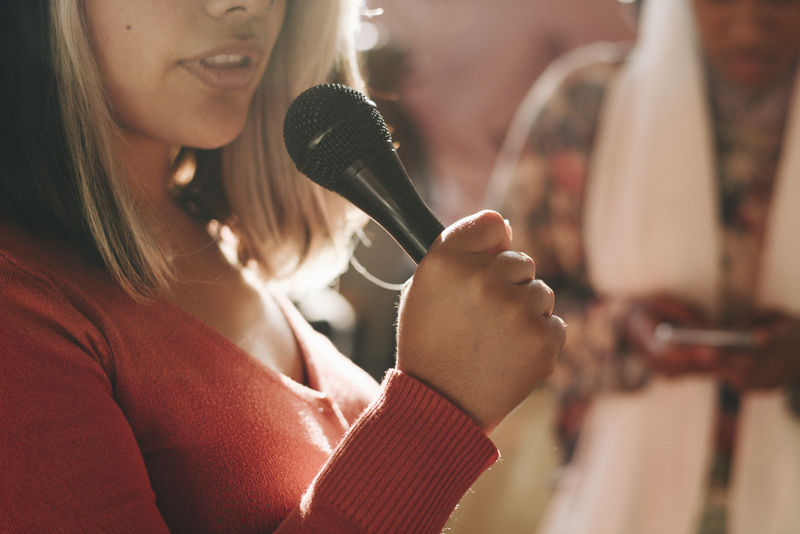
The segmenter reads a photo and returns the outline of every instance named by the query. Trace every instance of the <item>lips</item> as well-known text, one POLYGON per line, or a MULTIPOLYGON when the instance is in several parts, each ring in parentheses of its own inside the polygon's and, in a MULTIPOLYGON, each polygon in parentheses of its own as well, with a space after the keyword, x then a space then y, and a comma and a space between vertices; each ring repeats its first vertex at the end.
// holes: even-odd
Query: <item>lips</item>
POLYGON ((255 45, 238 44, 215 48, 179 62, 180 65, 210 88, 216 90, 240 90, 249 88, 253 85, 263 54, 260 48, 255 45))

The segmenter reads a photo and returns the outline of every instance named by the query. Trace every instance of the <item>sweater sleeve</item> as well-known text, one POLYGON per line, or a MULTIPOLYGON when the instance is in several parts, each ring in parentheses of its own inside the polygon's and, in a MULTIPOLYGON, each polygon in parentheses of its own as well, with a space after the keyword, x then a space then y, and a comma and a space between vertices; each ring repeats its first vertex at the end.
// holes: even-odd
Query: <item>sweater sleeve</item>
POLYGON ((129 424, 113 397, 111 379, 102 362, 110 356, 107 344, 97 328, 48 282, 29 274, 0 255, 0 308, 3 312, 0 322, 0 488, 0 532, 14 533, 33 532, 142 532, 155 533, 166 532, 167 528, 157 509, 144 462, 129 424))
MULTIPOLYGON (((114 373, 113 354, 101 331, 46 279, 24 270, 0 255, 0 308, 4 311, 0 324, 0 480, 0 533, 46 532, 165 533, 169 530, 157 507, 146 466, 132 430, 113 393, 114 373)), ((497 458, 497 451, 487 437, 465 414, 429 388, 404 373, 391 372, 385 380, 379 396, 352 427, 307 490, 303 499, 280 527, 278 532, 438 532, 474 479, 497 458)))
POLYGON ((300 504, 279 528, 278 533, 308 532, 313 533, 439 533, 461 497, 480 474, 499 457, 497 450, 488 438, 469 417, 441 396, 409 375, 392 369, 383 382, 380 395, 368 408, 347 434, 306 492, 300 504))

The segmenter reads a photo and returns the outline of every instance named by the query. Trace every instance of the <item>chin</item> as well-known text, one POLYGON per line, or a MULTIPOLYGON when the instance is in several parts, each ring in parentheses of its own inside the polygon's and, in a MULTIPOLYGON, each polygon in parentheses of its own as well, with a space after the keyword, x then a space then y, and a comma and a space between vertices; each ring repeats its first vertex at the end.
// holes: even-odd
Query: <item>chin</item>
POLYGON ((226 120, 204 121, 196 126, 182 144, 184 146, 189 146, 200 149, 212 150, 224 147, 234 141, 243 131, 246 119, 244 113, 241 118, 233 120, 229 118, 226 120))
POLYGON ((238 136, 238 132, 236 135, 216 136, 205 136, 201 139, 194 139, 180 145, 204 150, 213 150, 222 148, 232 143, 238 136))

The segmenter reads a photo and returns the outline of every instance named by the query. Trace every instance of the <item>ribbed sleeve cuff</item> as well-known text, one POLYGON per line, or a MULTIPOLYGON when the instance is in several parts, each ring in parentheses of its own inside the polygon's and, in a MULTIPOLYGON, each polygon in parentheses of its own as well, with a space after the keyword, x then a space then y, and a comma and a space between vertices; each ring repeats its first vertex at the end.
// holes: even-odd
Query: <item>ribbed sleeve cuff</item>
POLYGON ((469 417, 440 395, 409 375, 392 369, 383 382, 380 395, 369 407, 344 438, 304 500, 310 499, 329 509, 337 509, 366 532, 395 533, 439 533, 461 497, 481 473, 499 458, 498 451, 486 435, 469 417))

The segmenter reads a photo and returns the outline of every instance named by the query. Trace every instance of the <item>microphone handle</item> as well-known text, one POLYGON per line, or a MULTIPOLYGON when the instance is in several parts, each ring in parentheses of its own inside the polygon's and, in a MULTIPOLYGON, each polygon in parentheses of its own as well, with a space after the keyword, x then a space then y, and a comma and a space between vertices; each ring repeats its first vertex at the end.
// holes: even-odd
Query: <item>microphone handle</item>
POLYGON ((371 159, 357 161, 346 170, 338 187, 337 192, 346 198, 368 215, 388 232, 394 239, 418 265, 432 244, 442 231, 444 227, 432 213, 415 189, 395 149, 390 144, 386 149, 371 159))

